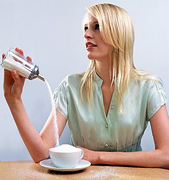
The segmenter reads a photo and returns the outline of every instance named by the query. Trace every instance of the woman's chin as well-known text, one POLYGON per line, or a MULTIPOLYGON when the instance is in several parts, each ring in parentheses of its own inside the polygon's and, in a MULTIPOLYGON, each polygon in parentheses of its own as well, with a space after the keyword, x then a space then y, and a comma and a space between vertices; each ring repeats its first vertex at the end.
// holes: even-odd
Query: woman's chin
POLYGON ((90 53, 88 54, 87 55, 88 59, 92 60, 96 59, 96 57, 90 54, 90 53))

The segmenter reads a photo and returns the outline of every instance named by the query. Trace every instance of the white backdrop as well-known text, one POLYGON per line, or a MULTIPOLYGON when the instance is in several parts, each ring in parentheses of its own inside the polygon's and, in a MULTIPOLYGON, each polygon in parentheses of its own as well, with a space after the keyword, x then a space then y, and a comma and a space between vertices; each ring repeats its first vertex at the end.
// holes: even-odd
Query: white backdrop
MULTIPOLYGON (((111 0, 113 1, 89 0, 84 1, 76 0, 4 0, 0 0, 0 54, 7 52, 10 47, 18 47, 23 49, 26 55, 30 55, 34 61, 40 68, 40 72, 49 82, 53 91, 59 84, 63 78, 69 74, 83 72, 87 68, 88 62, 84 45, 83 40, 82 26, 81 25, 83 16, 86 11, 84 8, 92 4, 107 2, 116 4, 127 10, 132 17, 135 28, 135 41, 134 56, 135 66, 139 69, 144 69, 154 73, 161 77, 163 81, 166 94, 169 96, 168 72, 169 68, 169 25, 168 21, 169 13, 169 0, 144 0, 140 1, 132 0, 111 0)), ((0 161, 17 160, 24 160, 31 159, 14 123, 6 102, 3 96, 3 69, 0 67, 0 161)), ((48 92, 44 82, 37 79, 31 81, 27 79, 22 97, 23 97, 24 103, 31 121, 37 130, 40 131, 44 124, 51 110, 51 105, 48 92)), ((144 150, 150 150, 154 148, 150 126, 145 133, 142 144, 144 150)), ((67 126, 61 138, 61 143, 69 143, 69 130, 67 126)))

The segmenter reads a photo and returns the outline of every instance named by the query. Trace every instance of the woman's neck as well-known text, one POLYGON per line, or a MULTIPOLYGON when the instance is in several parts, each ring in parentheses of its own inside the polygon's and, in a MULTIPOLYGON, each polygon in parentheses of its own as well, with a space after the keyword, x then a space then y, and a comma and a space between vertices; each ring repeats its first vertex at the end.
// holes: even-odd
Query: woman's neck
POLYGON ((103 81, 103 84, 107 85, 111 85, 110 72, 110 65, 109 61, 96 61, 96 72, 100 77, 103 81))

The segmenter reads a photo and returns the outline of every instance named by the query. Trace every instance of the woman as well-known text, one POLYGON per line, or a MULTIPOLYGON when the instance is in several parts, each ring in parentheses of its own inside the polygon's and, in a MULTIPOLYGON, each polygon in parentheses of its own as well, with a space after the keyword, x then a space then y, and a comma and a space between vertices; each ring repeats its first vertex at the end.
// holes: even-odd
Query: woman
MULTIPOLYGON (((132 166, 155 167, 161 167, 165 168, 169 167, 169 120, 166 105, 167 100, 160 81, 157 77, 151 74, 135 69, 133 62, 133 52, 134 32, 131 20, 127 12, 121 8, 117 6, 109 4, 98 4, 88 8, 84 20, 84 38, 87 51, 87 55, 90 60, 89 67, 84 74, 67 76, 58 87, 54 93, 54 98, 56 106, 57 120, 60 136, 68 120, 73 145, 78 146, 84 150, 84 159, 88 160, 93 164, 126 165, 132 166), (148 121, 150 121, 155 144, 155 150, 151 151, 141 151, 141 139, 148 121)), ((10 72, 5 69, 4 82, 4 88, 5 96, 21 135, 34 161, 38 162, 48 157, 49 154, 48 149, 56 145, 55 127, 52 112, 45 125, 39 135, 30 122, 21 99, 21 94, 25 79, 19 76, 16 71, 10 72)), ((23 55, 23 50, 15 49, 23 55)), ((26 59, 30 60, 30 56, 26 59)))

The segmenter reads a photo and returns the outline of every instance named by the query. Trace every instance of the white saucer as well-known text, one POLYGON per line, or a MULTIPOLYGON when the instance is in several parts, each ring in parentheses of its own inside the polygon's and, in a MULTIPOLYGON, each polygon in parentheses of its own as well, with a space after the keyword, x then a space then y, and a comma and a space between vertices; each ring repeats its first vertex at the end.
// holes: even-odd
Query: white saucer
POLYGON ((73 168, 58 168, 52 163, 51 159, 46 159, 48 160, 44 160, 39 163, 41 166, 51 170, 58 171, 70 172, 82 170, 90 166, 91 164, 89 161, 85 160, 82 159, 78 164, 78 165, 73 168))

